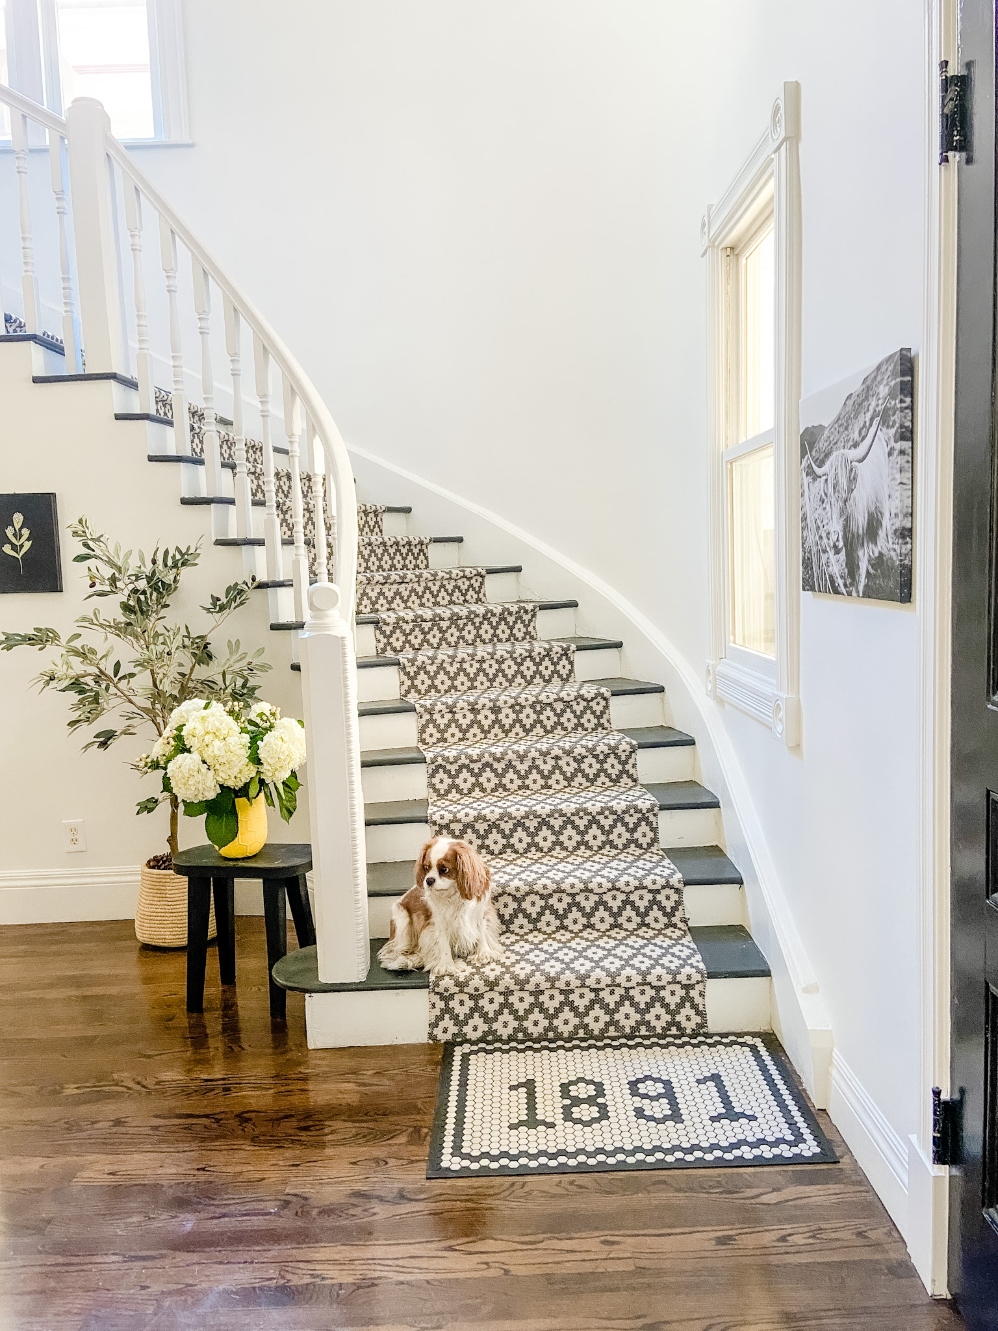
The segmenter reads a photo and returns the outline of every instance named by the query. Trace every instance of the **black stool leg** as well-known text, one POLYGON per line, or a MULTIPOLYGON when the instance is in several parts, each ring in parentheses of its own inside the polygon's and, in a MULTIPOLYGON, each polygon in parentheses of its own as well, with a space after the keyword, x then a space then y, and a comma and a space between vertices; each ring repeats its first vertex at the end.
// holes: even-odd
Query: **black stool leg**
POLYGON ((263 881, 270 1008, 271 1018, 284 1018, 286 1014, 286 991, 275 983, 272 973, 273 966, 287 953, 287 931, 286 927, 287 907, 284 880, 270 879, 263 881))
POLYGON ((200 1013, 204 1008, 204 989, 211 893, 211 879, 191 876, 188 881, 187 1004, 187 1012, 200 1013))
POLYGON ((220 980, 223 985, 231 985, 236 984, 235 955, 234 908, 234 878, 212 877, 212 889, 214 898, 220 980))
POLYGON ((299 948, 313 946, 316 941, 315 932, 305 875, 285 879, 286 889, 293 919, 299 948))

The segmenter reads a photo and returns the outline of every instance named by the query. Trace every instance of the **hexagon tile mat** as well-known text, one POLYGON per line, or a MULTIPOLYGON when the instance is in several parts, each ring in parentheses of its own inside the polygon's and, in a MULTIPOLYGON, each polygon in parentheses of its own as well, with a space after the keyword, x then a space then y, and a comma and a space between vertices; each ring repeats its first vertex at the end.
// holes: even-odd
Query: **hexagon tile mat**
POLYGON ((445 1047, 426 1177, 430 1178, 833 1162, 838 1159, 798 1087, 780 1046, 772 1035, 710 1035, 601 1042, 586 1040, 545 1043, 449 1044, 445 1047))

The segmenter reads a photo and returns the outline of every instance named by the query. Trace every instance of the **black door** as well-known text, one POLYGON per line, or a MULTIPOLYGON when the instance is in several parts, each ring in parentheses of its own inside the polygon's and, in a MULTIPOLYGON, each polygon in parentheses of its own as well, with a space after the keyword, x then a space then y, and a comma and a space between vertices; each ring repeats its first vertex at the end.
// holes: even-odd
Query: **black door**
POLYGON ((996 0, 961 0, 960 63, 970 74, 973 149, 959 169, 959 223, 954 508, 952 735, 952 1093, 965 1092, 962 1162, 951 1171, 950 1220, 950 1286, 971 1331, 998 1331, 998 875, 998 570, 994 552, 998 527, 995 386, 995 254, 996 244, 995 95, 996 0))

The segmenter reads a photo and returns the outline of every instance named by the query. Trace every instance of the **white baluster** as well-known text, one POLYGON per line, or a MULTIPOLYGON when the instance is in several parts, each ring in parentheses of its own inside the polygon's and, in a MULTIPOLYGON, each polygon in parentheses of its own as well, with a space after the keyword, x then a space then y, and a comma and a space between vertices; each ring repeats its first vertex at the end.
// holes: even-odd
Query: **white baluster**
MULTIPOLYGON (((263 452, 265 509, 264 530, 266 557, 266 574, 268 582, 277 583, 284 579, 282 536, 277 512, 274 457, 273 453, 270 380, 270 356, 262 340, 255 333, 253 338, 256 387, 260 408, 261 434, 263 452)), ((270 594, 271 604, 274 610, 270 618, 277 621, 282 616, 276 611, 280 601, 280 589, 272 588, 270 594)))
POLYGON ((73 234, 76 258, 75 268, 82 328, 82 345, 88 372, 120 371, 128 362, 123 352, 122 324, 113 200, 107 150, 110 120, 100 103, 90 98, 77 98, 67 111, 69 173, 73 214, 73 234))
MULTIPOLYGON (((211 496, 225 495, 225 488, 223 482, 220 447, 214 399, 214 385, 210 339, 210 277, 197 260, 192 258, 192 274, 195 308, 197 313, 201 353, 203 416, 202 436, 206 475, 206 493, 211 496)), ((216 535, 226 534, 227 522, 220 516, 214 525, 218 528, 216 535)))
POLYGON ((235 441, 235 465, 236 532, 237 538, 244 538, 252 535, 252 520, 251 495, 247 468, 241 383, 241 322, 238 310, 228 297, 223 297, 227 353, 229 357, 233 399, 233 433, 235 441))
POLYGON ((122 182, 123 187, 126 225, 129 235, 132 259, 136 336, 136 363, 139 399, 139 412, 153 415, 155 405, 153 388, 148 319, 142 257, 142 208, 140 191, 126 177, 122 182))
POLYGON ((283 375, 285 430, 288 442, 293 535, 292 573, 296 620, 306 620, 308 611, 309 566, 304 536, 304 530, 299 443, 301 428, 301 404, 287 377, 283 375))
POLYGON ((19 212, 22 258, 22 284, 23 318, 27 332, 37 334, 39 302, 31 222, 28 182, 28 130, 27 117, 22 113, 11 112, 11 132, 19 194, 19 212))
POLYGON ((190 453, 190 436, 188 410, 184 379, 182 342, 178 295, 177 243, 175 234, 164 218, 160 217, 161 258, 168 298, 172 376, 172 394, 175 446, 177 453, 184 455, 190 453))
POLYGON ((315 542, 315 576, 317 582, 328 582, 325 489, 325 458, 321 442, 317 438, 314 423, 309 415, 307 422, 308 455, 311 459, 312 477, 312 501, 314 518, 315 542))
POLYGON ((69 240, 66 166, 64 158, 64 140, 60 136, 49 130, 49 153, 51 181, 57 215, 63 312, 62 317, 62 332, 65 352, 66 370, 73 373, 80 368, 78 329, 74 301, 69 240))

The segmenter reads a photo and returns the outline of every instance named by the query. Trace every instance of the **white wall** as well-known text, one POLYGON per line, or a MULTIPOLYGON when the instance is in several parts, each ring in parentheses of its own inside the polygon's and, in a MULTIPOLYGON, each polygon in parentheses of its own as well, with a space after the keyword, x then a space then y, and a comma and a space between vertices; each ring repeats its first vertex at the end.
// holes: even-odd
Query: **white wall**
MULTIPOLYGON (((143 167, 281 333, 325 395, 347 440, 496 512, 605 579, 667 634, 698 678, 707 655, 704 273, 698 246, 703 207, 718 198, 766 124, 773 99, 785 78, 802 83, 805 396, 921 338, 924 71, 921 6, 908 0, 719 0, 693 5, 657 0, 340 0, 275 7, 260 0, 217 0, 185 6, 193 148, 140 150, 143 167)), ((837 1054, 901 1141, 916 1129, 917 1067, 916 883, 918 610, 842 603, 805 595, 802 614, 803 748, 790 754, 751 719, 726 711, 721 718, 749 780, 772 860, 832 1018, 837 1054)))

